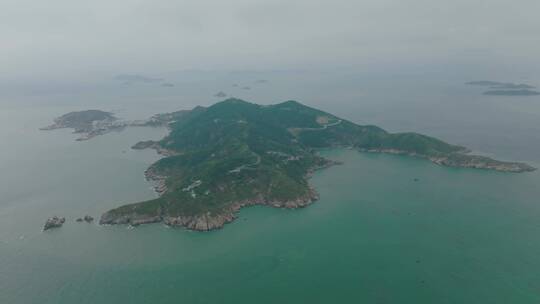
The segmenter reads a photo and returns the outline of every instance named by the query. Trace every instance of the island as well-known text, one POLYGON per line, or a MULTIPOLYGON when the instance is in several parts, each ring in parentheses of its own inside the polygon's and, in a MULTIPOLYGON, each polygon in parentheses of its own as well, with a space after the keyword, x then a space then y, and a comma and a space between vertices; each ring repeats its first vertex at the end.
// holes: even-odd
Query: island
POLYGON ((540 92, 526 89, 521 89, 517 90, 489 90, 485 92, 484 91, 484 95, 506 96, 535 96, 540 95, 540 92))
POLYGON ((483 95, 506 96, 531 96, 540 95, 540 92, 535 91, 530 89, 534 89, 536 87, 531 85, 522 83, 518 84, 509 82, 502 82, 482 80, 480 81, 473 81, 465 83, 467 85, 489 87, 489 90, 484 92, 483 95))
POLYGON ((47 220, 43 228, 43 231, 46 231, 50 229, 62 227, 65 222, 65 218, 64 217, 60 217, 54 216, 52 217, 47 219, 47 220))
POLYGON ((120 74, 122 75, 118 75, 114 78, 119 81, 120 81, 126 85, 129 85, 139 83, 159 83, 165 80, 162 78, 155 78, 142 75, 132 74, 120 74))
POLYGON ((82 218, 78 218, 77 217, 76 222, 81 222, 86 221, 84 222, 90 223, 94 221, 94 218, 92 216, 86 215, 82 218))
POLYGON ((534 86, 522 83, 518 84, 510 82, 506 82, 490 81, 482 80, 480 81, 473 81, 465 83, 467 85, 481 86, 485 86, 490 87, 494 89, 533 89, 536 87, 534 86))
POLYGON ((76 111, 65 114, 55 119, 53 124, 39 129, 42 130, 52 130, 64 128, 70 128, 74 130, 73 132, 81 135, 75 140, 79 141, 88 140, 97 136, 106 134, 112 131, 120 131, 127 127, 161 127, 166 126, 171 122, 187 113, 193 111, 180 111, 162 114, 157 114, 145 120, 120 120, 112 113, 99 110, 85 110, 83 111, 76 111))
POLYGON ((207 107, 197 107, 189 111, 182 111, 154 116, 168 122, 169 134, 160 141, 145 141, 132 146, 137 149, 150 148, 157 149, 164 157, 149 167, 145 173, 146 177, 156 183, 157 198, 146 201, 124 205, 106 212, 100 217, 100 224, 127 224, 135 226, 142 224, 161 222, 170 226, 180 226, 191 230, 206 231, 220 228, 234 220, 238 211, 245 206, 264 205, 279 208, 303 208, 318 199, 318 194, 307 181, 315 171, 337 164, 319 155, 318 150, 326 148, 352 148, 363 152, 401 154, 426 159, 443 166, 486 169, 507 172, 524 172, 536 169, 524 163, 499 161, 487 157, 473 155, 464 147, 450 144, 429 136, 413 133, 390 133, 376 126, 356 124, 323 111, 309 107, 295 101, 288 101, 272 105, 260 105, 232 98, 207 107))

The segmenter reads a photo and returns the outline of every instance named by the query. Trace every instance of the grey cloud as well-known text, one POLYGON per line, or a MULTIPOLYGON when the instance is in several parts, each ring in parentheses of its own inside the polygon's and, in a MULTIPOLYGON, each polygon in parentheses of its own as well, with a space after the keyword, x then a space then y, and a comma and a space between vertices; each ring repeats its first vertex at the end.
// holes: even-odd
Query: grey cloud
POLYGON ((0 0, 0 66, 5 72, 1 79, 51 76, 66 77, 91 73, 112 74, 135 70, 156 75, 166 71, 188 69, 302 69, 362 66, 367 64, 428 62, 432 64, 478 63, 479 68, 511 59, 514 66, 539 65, 536 57, 540 50, 537 30, 540 26, 540 20, 536 14, 540 7, 540 1, 532 0, 503 1, 463 0, 445 1, 419 0, 336 0, 332 1, 316 0, 247 0, 211 1, 170 0, 152 1, 126 0, 111 1, 97 0, 84 2, 65 0, 48 1, 28 0, 0 0), (488 55, 469 50, 492 50, 488 55))

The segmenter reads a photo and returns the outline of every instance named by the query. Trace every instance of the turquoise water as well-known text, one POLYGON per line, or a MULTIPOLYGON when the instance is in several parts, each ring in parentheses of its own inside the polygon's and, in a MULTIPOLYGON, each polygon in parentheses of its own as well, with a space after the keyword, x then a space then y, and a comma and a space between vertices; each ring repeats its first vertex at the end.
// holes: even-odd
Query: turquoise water
MULTIPOLYGON (((142 173, 157 157, 153 151, 133 151, 128 148, 138 140, 162 138, 164 129, 136 128, 109 134, 84 142, 77 142, 69 130, 43 132, 36 129, 48 124, 52 118, 77 107, 63 105, 31 106, 4 106, 0 115, 0 137, 3 143, 0 155, 0 303, 334 303, 338 302, 389 303, 540 303, 540 173, 514 174, 440 167, 425 161, 405 157, 360 153, 350 150, 323 151, 323 155, 345 163, 317 173, 311 181, 322 198, 306 209, 286 210, 258 207, 241 210, 238 220, 219 231, 200 233, 168 228, 161 224, 142 226, 132 229, 122 226, 104 226, 74 222, 75 218, 88 214, 98 217, 103 211, 121 204, 150 198, 155 196, 142 173), (53 215, 65 216, 68 222, 60 229, 40 232, 45 219, 53 215)), ((508 158, 515 156, 539 165, 538 143, 533 140, 538 126, 531 117, 538 117, 537 105, 531 105, 530 111, 512 111, 510 104, 485 110, 497 117, 522 117, 514 127, 499 123, 498 128, 513 130, 511 135, 484 137, 495 123, 484 118, 468 121, 469 114, 459 116, 463 124, 457 124, 457 119, 445 118, 453 127, 433 129, 459 144, 473 142, 477 149, 508 158), (519 145, 506 145, 505 136, 519 145)), ((414 124, 414 113, 406 112, 399 118, 407 122, 388 121, 392 129, 408 129, 407 124, 414 124)), ((371 111, 348 115, 376 120, 384 107, 371 111)), ((162 110, 147 106, 132 110, 137 114, 151 114, 162 110)), ((437 119, 431 118, 414 125, 419 129, 428 129, 437 119)), ((398 113, 390 111, 387 117, 398 117, 398 113)))

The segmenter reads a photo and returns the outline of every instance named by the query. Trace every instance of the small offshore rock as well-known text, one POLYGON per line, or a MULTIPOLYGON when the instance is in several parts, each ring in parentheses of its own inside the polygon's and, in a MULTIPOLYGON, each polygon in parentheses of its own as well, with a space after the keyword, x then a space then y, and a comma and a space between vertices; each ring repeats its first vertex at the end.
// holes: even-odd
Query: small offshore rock
POLYGON ((82 218, 78 218, 77 217, 76 222, 81 222, 84 220, 82 218))
POLYGON ((95 219, 91 216, 87 215, 85 215, 83 219, 88 223, 95 221, 93 220, 95 219))
POLYGON ((61 227, 64 223, 65 222, 65 218, 63 217, 60 218, 60 217, 55 216, 48 219, 47 220, 44 226, 43 230, 45 231, 49 229, 61 227))

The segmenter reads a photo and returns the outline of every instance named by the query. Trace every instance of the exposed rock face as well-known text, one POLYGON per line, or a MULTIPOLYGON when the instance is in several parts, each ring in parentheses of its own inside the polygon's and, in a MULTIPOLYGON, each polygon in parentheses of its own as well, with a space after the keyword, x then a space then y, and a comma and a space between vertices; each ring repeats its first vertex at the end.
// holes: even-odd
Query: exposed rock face
POLYGON ((189 216, 167 217, 164 218, 164 224, 171 226, 181 226, 191 230, 202 231, 208 231, 218 229, 224 226, 224 224, 231 222, 235 219, 235 215, 231 213, 222 214, 213 216, 208 213, 203 215, 193 216, 189 216))
POLYGON ((157 194, 161 196, 163 194, 167 191, 166 181, 167 177, 157 174, 153 169, 153 167, 148 168, 144 173, 146 179, 154 184, 154 190, 157 194))
POLYGON ((222 228, 226 224, 236 220, 236 214, 241 208, 256 205, 265 205, 277 208, 282 208, 293 209, 302 208, 307 206, 318 199, 319 197, 315 190, 311 188, 308 193, 293 200, 283 201, 270 201, 261 196, 256 197, 250 200, 241 201, 231 204, 229 209, 217 214, 208 213, 197 215, 178 215, 180 216, 169 215, 164 212, 159 211, 157 215, 149 215, 133 213, 130 214, 116 215, 110 212, 104 213, 100 220, 100 224, 129 224, 136 226, 143 224, 162 222, 169 226, 177 226, 184 227, 190 230, 201 231, 208 231, 222 228))
POLYGON ((109 212, 102 214, 99 224, 106 224, 112 224, 110 225, 119 224, 130 224, 136 226, 142 224, 154 223, 162 221, 162 215, 150 215, 133 213, 129 214, 118 216, 109 212))
POLYGON ((166 216, 162 219, 166 225, 173 226, 179 226, 184 227, 190 230, 203 231, 208 231, 222 228, 226 224, 235 220, 237 212, 242 208, 245 207, 257 205, 265 205, 277 208, 282 208, 293 209, 302 208, 307 206, 319 198, 319 197, 315 190, 310 188, 309 193, 294 200, 282 201, 269 201, 260 196, 250 200, 239 201, 231 205, 230 209, 218 214, 214 214, 208 213, 200 215, 184 216, 166 216))
POLYGON ((48 219, 47 220, 44 226, 43 230, 45 231, 50 229, 55 228, 61 227, 64 223, 65 222, 65 218, 63 217, 59 217, 55 216, 48 219))

